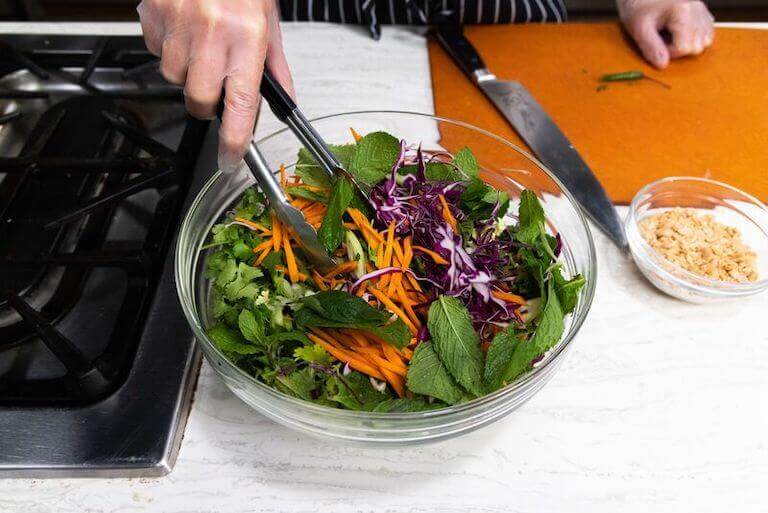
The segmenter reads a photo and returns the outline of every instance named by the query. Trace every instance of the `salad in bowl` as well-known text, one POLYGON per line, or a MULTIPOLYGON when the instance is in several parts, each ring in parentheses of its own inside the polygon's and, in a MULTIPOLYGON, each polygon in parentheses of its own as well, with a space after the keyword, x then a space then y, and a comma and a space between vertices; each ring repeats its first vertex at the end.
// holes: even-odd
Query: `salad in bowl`
POLYGON ((207 252, 205 275, 209 284, 210 321, 205 333, 222 355, 245 374, 280 393, 325 407, 376 413, 424 412, 467 403, 502 389, 530 371, 562 339, 566 326, 565 319, 577 306, 585 277, 569 273, 559 261, 563 238, 549 231, 544 210, 534 190, 523 189, 513 205, 507 191, 497 189, 480 178, 481 167, 469 146, 454 152, 424 150, 418 141, 407 141, 380 130, 361 135, 351 128, 349 142, 331 148, 346 170, 369 193, 362 195, 348 178, 338 177, 333 183, 305 150, 299 150, 291 177, 281 165, 281 183, 291 202, 317 230, 318 237, 337 264, 331 269, 317 270, 305 256, 289 226, 282 225, 257 187, 246 188, 239 201, 214 224, 201 250, 207 252))
POLYGON ((302 211, 334 258, 334 268, 315 269, 287 228, 273 219, 271 210, 244 166, 237 173, 215 173, 200 189, 181 224, 175 255, 175 280, 181 307, 207 363, 205 372, 214 372, 235 395, 260 413, 289 428, 320 438, 365 446, 395 447, 456 437, 501 419, 533 396, 556 374, 589 312, 595 288, 596 267, 595 248, 584 216, 560 182, 534 158, 500 137, 465 123, 423 114, 394 111, 363 111, 313 118, 312 124, 365 194, 341 179, 331 183, 289 130, 280 130, 256 142, 267 164, 279 174, 292 203, 302 211))

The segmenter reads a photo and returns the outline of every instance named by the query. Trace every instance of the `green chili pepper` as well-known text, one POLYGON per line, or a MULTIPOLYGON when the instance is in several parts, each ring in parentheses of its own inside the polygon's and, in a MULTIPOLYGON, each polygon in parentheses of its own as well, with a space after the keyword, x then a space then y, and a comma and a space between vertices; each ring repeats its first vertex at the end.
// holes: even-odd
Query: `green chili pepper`
POLYGON ((639 80, 645 78, 645 74, 640 71, 627 71, 623 72, 601 75, 600 81, 604 82, 627 81, 634 81, 639 80))
POLYGON ((599 80, 603 82, 635 81, 645 79, 669 89, 671 88, 669 85, 655 78, 647 76, 641 71, 631 70, 633 71, 628 71, 616 73, 602 75, 599 80))

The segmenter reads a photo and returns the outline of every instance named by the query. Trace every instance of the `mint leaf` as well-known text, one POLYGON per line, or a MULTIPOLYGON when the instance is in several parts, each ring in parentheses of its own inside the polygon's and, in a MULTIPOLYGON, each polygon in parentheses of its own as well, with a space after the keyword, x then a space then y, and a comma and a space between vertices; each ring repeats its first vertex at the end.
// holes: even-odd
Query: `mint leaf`
POLYGON ((555 289, 563 314, 569 314, 574 310, 578 301, 579 292, 586 282, 585 278, 582 275, 578 274, 569 280, 565 279, 560 268, 555 268, 552 273, 555 285, 555 289))
POLYGON ((345 178, 339 177, 335 182, 331 191, 328 206, 317 234, 319 240, 330 254, 338 248, 342 241, 344 236, 343 216, 353 197, 354 191, 352 183, 345 178))
POLYGON ((516 239, 520 242, 533 246, 537 244, 545 233, 545 215, 542 207, 534 192, 529 190, 525 190, 521 193, 518 213, 519 223, 515 233, 516 239))
POLYGON ((549 278, 545 305, 538 319, 537 325, 533 334, 528 340, 520 342, 515 348, 511 359, 501 376, 502 382, 509 383, 529 369, 534 359, 542 355, 558 343, 564 331, 564 315, 555 290, 554 279, 549 278))
POLYGON ((458 383, 471 393, 477 396, 482 395, 483 391, 482 386, 483 356, 478 336, 472 325, 470 317, 466 308, 458 299, 448 296, 441 296, 431 304, 428 313, 428 327, 434 348, 444 366, 458 383))
POLYGON ((524 335, 512 329, 508 328, 495 336, 487 352, 484 374, 484 384, 486 389, 489 393, 498 389, 503 385, 502 379, 511 360, 515 350, 524 335))
POLYGON ((444 163, 433 162, 426 164, 425 170, 425 178, 430 181, 448 181, 452 182, 461 181, 465 181, 466 179, 462 172, 454 167, 444 163))
POLYGON ((207 331, 209 337, 213 342, 222 352, 229 353, 233 353, 243 355, 260 353, 263 350, 257 346, 245 343, 245 340, 239 332, 228 328, 222 324, 218 324, 207 331))
POLYGON ((386 132, 374 132, 366 135, 355 145, 355 150, 347 169, 360 182, 369 186, 374 186, 388 175, 400 155, 400 141, 386 132))
POLYGON ((384 399, 389 398, 387 394, 380 392, 373 388, 369 378, 358 372, 354 371, 346 376, 336 376, 331 379, 332 385, 336 391, 328 398, 341 404, 348 409, 353 410, 361 410, 370 411, 380 402, 384 399))
POLYGON ((296 186, 288 186, 286 192, 292 196, 322 203, 327 203, 329 199, 329 195, 327 193, 321 192, 310 191, 302 187, 296 186))
POLYGON ((422 342, 416 348, 408 368, 407 379, 407 387, 411 392, 437 398, 449 404, 456 404, 464 399, 464 393, 448 372, 433 348, 431 342, 422 342))
POLYGON ((470 180, 460 198, 460 207, 471 219, 478 220, 484 220, 488 219, 497 203, 500 205, 496 215, 502 215, 506 212, 509 199, 507 193, 498 191, 478 178, 474 178, 470 180))
POLYGON ((275 378, 283 390, 289 394, 305 400, 313 400, 312 393, 316 387, 313 370, 305 368, 285 375, 278 373, 275 378))
POLYGON ((256 310, 256 313, 249 310, 243 309, 238 318, 238 324, 240 331, 245 339, 251 342, 262 344, 264 343, 266 335, 266 330, 267 316, 260 310, 256 310))
POLYGON ((479 178, 480 167, 474 155, 468 147, 464 147, 455 154, 454 158, 454 162, 467 177, 474 178, 479 178))
MULTIPOLYGON (((321 167, 310 153, 305 148, 301 148, 298 153, 298 157, 295 172, 302 180, 305 184, 314 186, 330 188, 331 182, 325 170, 321 167)), ((344 145, 328 145, 331 151, 344 168, 348 168, 351 160, 355 152, 355 145, 349 144, 344 145)))
POLYGON ((411 398, 399 398, 395 399, 387 399, 378 403, 371 411, 374 412, 397 413, 401 413, 425 411, 439 408, 445 405, 438 402, 430 404, 421 399, 411 398))
POLYGON ((294 314, 294 320, 298 326, 303 328, 316 327, 359 329, 370 333, 394 347, 401 348, 408 344, 410 340, 410 332, 401 319, 390 321, 390 314, 376 309, 371 306, 363 299, 342 291, 334 290, 320 292, 316 294, 302 298, 300 302, 301 308, 294 314))

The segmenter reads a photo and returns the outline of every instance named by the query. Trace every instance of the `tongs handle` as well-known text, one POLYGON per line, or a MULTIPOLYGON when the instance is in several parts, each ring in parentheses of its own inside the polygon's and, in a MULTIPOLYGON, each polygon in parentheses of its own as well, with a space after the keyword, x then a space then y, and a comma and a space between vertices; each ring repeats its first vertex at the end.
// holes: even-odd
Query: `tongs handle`
POLYGON ((341 165, 319 134, 315 130, 306 118, 290 96, 272 74, 270 70, 265 67, 260 89, 262 94, 276 117, 288 125, 291 130, 317 161, 325 172, 331 182, 335 181, 338 172, 341 168, 341 165))

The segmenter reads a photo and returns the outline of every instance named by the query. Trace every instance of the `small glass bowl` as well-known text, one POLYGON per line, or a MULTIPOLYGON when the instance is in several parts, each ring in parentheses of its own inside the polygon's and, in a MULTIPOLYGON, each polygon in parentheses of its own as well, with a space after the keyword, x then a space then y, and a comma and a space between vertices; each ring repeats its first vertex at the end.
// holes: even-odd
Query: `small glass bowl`
POLYGON ((634 197, 625 223, 631 253, 640 270, 657 288, 674 297, 691 302, 706 302, 731 298, 738 298, 756 294, 768 288, 768 208, 756 198, 727 184, 708 179, 692 177, 669 177, 651 183, 642 188, 634 197), (757 254, 758 281, 741 283, 720 281, 695 274, 666 259, 651 247, 639 232, 639 223, 646 217, 677 207, 695 209, 698 213, 712 215, 719 223, 739 229, 743 241, 757 254))
MULTIPOLYGON (((370 446, 390 447, 429 442, 455 437, 495 421, 510 413, 539 391, 553 377, 590 310, 596 282, 596 258, 593 240, 584 216, 569 193, 557 179, 536 160, 510 143, 488 132, 464 123, 423 114, 389 111, 370 111, 339 114, 313 119, 313 126, 327 142, 338 144, 351 142, 349 126, 362 133, 386 131, 410 141, 420 141, 427 152, 448 151, 454 153, 465 146, 471 148, 477 157, 483 179, 509 194, 512 201, 517 202, 523 188, 536 191, 544 208, 551 233, 558 233, 562 239, 561 261, 568 275, 582 274, 586 280, 574 312, 565 319, 565 330, 561 340, 528 372, 504 388, 469 402, 436 410, 408 413, 378 413, 336 409, 293 398, 267 386, 233 364, 208 337, 205 328, 211 325, 209 297, 210 285, 204 274, 208 250, 201 251, 211 228, 254 181, 243 167, 235 173, 215 173, 199 193, 187 212, 178 235, 175 266, 177 290, 183 310, 207 361, 228 387, 248 405, 281 424, 316 437, 370 446)), ((300 144, 289 130, 284 129, 256 142, 268 164, 275 170, 284 162, 291 174, 300 144)))

